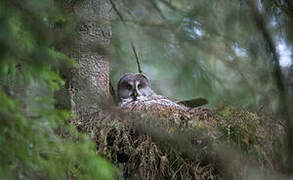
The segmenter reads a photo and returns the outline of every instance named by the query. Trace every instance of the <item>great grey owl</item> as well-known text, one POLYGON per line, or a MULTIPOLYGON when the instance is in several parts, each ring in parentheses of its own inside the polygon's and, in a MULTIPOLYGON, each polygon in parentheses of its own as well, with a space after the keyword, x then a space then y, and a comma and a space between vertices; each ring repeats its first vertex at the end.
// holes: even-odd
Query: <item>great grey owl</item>
POLYGON ((118 103, 121 108, 128 110, 132 112, 139 112, 143 113, 148 112, 155 115, 160 117, 165 116, 174 119, 176 122, 184 117, 190 117, 194 115, 199 109, 194 107, 206 104, 206 99, 199 99, 187 101, 174 102, 166 97, 156 94, 151 88, 149 79, 144 75, 140 73, 136 74, 128 73, 121 77, 118 83, 117 91, 118 97, 118 103))

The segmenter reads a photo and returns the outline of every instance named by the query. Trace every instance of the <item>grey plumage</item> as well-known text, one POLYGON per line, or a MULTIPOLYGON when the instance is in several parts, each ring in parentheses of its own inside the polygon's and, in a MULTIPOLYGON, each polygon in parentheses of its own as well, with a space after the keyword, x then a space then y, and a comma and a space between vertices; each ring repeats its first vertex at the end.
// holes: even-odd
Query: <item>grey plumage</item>
POLYGON ((128 73, 121 77, 118 83, 117 91, 118 93, 118 103, 121 107, 122 106, 126 104, 133 104, 139 102, 150 103, 155 101, 157 103, 161 101, 161 103, 168 104, 184 108, 192 108, 207 104, 207 100, 203 98, 199 98, 190 100, 180 101, 174 102, 163 96, 157 95, 151 88, 149 80, 146 76, 140 73, 136 74, 128 73))
POLYGON ((186 106, 182 103, 177 103, 171 100, 166 97, 156 94, 151 88, 150 83, 148 79, 145 75, 141 74, 126 74, 119 80, 117 90, 119 105, 121 109, 130 112, 135 113, 146 114, 150 114, 160 118, 173 119, 177 123, 188 120, 187 121, 192 124, 195 121, 188 121, 195 118, 195 117, 207 116, 210 112, 208 109, 196 107, 196 108, 186 106))
POLYGON ((151 89, 149 80, 148 79, 145 75, 141 74, 134 74, 128 73, 130 74, 126 74, 119 80, 117 89, 119 106, 120 105, 136 101, 139 101, 144 100, 153 96, 156 95, 152 89, 151 89))

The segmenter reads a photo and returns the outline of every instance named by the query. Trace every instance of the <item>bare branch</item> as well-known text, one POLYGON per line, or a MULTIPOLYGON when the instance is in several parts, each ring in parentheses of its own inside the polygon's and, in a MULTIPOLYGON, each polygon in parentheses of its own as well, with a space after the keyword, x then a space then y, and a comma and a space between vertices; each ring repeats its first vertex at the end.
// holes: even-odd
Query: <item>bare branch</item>
POLYGON ((122 23, 126 26, 126 24, 121 13, 120 13, 115 4, 112 0, 109 0, 111 4, 111 5, 116 13, 119 17, 122 23))
MULTIPOLYGON (((109 0, 114 10, 119 17, 121 21, 125 27, 128 33, 129 32, 130 32, 124 19, 122 15, 117 8, 115 4, 112 0, 109 0)), ((140 68, 139 58, 138 58, 135 46, 131 37, 131 35, 129 36, 130 38, 130 43, 134 54, 136 59, 136 63, 138 68, 138 72, 141 73, 142 73, 141 66, 140 68)))
POLYGON ((140 65, 138 56, 136 51, 135 48, 134 44, 131 42, 131 46, 136 59, 137 66, 139 74, 140 73, 142 73, 141 66, 140 65))

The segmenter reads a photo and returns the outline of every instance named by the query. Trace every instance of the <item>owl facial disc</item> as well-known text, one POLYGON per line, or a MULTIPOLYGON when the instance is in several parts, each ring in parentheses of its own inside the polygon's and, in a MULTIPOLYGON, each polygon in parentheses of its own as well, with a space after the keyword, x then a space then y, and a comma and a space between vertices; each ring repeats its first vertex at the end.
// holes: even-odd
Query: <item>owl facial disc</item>
POLYGON ((142 74, 126 74, 119 80, 118 85, 117 91, 118 93, 119 102, 129 102, 136 101, 139 99, 143 99, 147 97, 155 94, 150 87, 150 84, 148 78, 142 74))

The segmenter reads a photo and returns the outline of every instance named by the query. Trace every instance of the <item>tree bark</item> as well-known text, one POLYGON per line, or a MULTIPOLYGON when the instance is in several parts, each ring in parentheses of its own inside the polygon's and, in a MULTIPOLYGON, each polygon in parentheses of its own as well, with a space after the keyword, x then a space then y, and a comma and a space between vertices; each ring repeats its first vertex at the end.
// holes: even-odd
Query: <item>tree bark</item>
MULTIPOLYGON (((110 18, 109 13, 111 7, 106 0, 82 0, 74 4, 71 16, 76 20, 76 34, 74 38, 74 44, 72 49, 67 49, 65 53, 76 60, 78 67, 72 70, 69 80, 69 93, 64 91, 64 89, 59 92, 60 93, 59 98, 65 96, 71 100, 67 103, 70 103, 71 110, 80 116, 99 111, 102 105, 109 97, 109 63, 105 53, 105 49, 109 48, 111 36, 111 28, 109 18, 110 18)), ((64 99, 59 101, 65 102, 64 99)))

